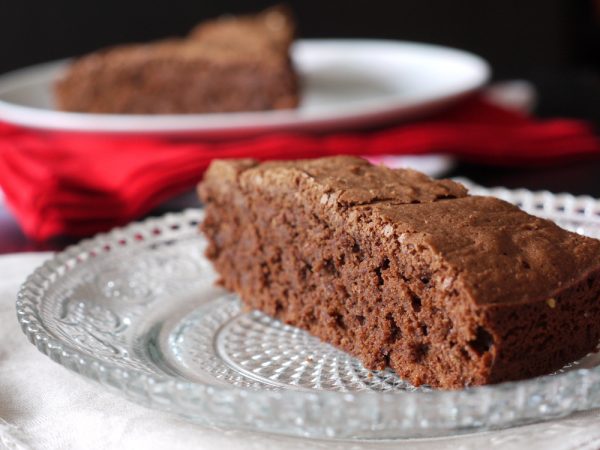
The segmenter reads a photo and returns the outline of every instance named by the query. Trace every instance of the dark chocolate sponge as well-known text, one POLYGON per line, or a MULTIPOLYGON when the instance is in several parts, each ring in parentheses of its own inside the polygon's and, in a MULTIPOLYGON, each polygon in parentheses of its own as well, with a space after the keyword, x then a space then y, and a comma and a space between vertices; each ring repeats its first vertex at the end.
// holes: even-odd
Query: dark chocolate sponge
POLYGON ((359 158, 339 157, 304 161, 259 163, 251 160, 214 161, 198 190, 207 210, 202 228, 209 241, 207 256, 212 260, 225 287, 238 293, 245 304, 296 326, 358 357, 371 370, 388 366, 415 385, 428 384, 435 387, 452 388, 526 378, 552 372, 596 349, 600 336, 600 241, 563 230, 550 221, 537 218, 500 199, 467 195, 463 186, 449 180, 435 181, 417 172, 376 167, 359 158))

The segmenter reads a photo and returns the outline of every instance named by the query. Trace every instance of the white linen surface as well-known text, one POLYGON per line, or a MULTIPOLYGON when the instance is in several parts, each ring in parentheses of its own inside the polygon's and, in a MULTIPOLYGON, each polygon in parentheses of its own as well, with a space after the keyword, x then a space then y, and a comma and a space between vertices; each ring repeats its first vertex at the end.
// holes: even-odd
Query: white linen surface
POLYGON ((25 338, 18 325, 15 313, 15 297, 20 284, 30 272, 51 255, 37 254, 8 255, 0 257, 0 449, 174 449, 221 449, 234 450, 271 449, 296 450, 309 448, 320 449, 415 449, 419 450, 466 449, 543 449, 588 450, 600 448, 600 411, 582 413, 561 420, 500 431, 447 438, 371 443, 332 442, 290 438, 257 433, 209 428, 190 423, 171 415, 142 407, 106 391, 100 386, 65 369, 37 351, 25 338))

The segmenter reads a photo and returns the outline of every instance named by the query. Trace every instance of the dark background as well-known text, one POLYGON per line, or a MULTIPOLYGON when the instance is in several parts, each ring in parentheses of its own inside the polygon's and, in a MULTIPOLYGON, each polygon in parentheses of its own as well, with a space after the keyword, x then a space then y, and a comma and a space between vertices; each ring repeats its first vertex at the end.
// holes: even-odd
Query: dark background
MULTIPOLYGON (((368 37, 421 41, 463 48, 481 55, 491 63, 495 80, 523 78, 533 82, 539 93, 536 114, 543 117, 563 116, 581 118, 600 126, 600 0, 403 0, 399 1, 365 0, 287 1, 297 16, 300 37, 368 37)), ((103 47, 126 42, 146 41, 186 33, 199 21, 225 13, 243 13, 254 12, 274 4, 278 0, 222 0, 218 1, 184 0, 159 1, 109 0, 94 2, 67 0, 42 1, 38 0, 0 1, 0 73, 36 63, 82 54, 103 47)))
MULTIPOLYGON (((595 0, 506 0, 502 1, 444 0, 364 1, 324 0, 287 2, 294 10, 298 19, 300 35, 304 37, 365 37, 403 39, 430 42, 459 47, 478 53, 490 60, 499 76, 518 76, 525 68, 562 67, 574 64, 598 63, 593 61, 599 36, 594 31, 595 0)), ((180 0, 150 2, 106 0, 99 2, 89 2, 66 0, 41 1, 27 0, 12 1, 2 0, 0 19, 0 40, 3 44, 0 56, 0 72, 37 62, 84 53, 104 46, 131 41, 143 41, 172 35, 183 34, 201 20, 227 12, 234 13, 253 12, 273 4, 274 0, 231 1, 223 0, 217 2, 180 0)))
MULTIPOLYGON (((551 90, 552 95, 540 95, 539 113, 543 115, 566 115, 591 119, 600 125, 600 34, 597 27, 600 22, 600 0, 404 0, 400 1, 364 0, 332 0, 312 1, 287 1, 296 12, 300 37, 368 37, 413 40, 459 47, 479 54, 491 62, 496 79, 525 78, 533 81, 543 94, 551 90)), ((65 0, 0 0, 0 73, 35 63, 81 54, 106 46, 126 42, 144 41, 185 33, 201 20, 224 13, 253 12, 274 4, 277 0, 223 0, 216 2, 196 0, 147 1, 107 0, 96 2, 65 0)))
MULTIPOLYGON (((311 1, 287 1, 294 10, 298 20, 300 37, 355 37, 401 39, 434 43, 466 49, 481 55, 491 63, 496 80, 521 78, 531 81, 537 89, 539 101, 534 114, 543 117, 564 116, 582 118, 600 127, 600 0, 389 0, 331 0, 311 1)), ((184 34, 201 20, 224 13, 253 12, 274 4, 277 0, 223 0, 216 2, 197 0, 146 1, 108 0, 93 2, 66 0, 0 0, 0 73, 37 63, 82 54, 106 46, 127 42, 143 41, 184 34)), ((600 160, 533 168, 498 168, 459 163, 450 176, 465 176, 485 186, 501 185, 600 196, 600 160)), ((6 211, 0 211, 0 252, 44 248, 46 244, 33 244, 26 241, 6 211)))

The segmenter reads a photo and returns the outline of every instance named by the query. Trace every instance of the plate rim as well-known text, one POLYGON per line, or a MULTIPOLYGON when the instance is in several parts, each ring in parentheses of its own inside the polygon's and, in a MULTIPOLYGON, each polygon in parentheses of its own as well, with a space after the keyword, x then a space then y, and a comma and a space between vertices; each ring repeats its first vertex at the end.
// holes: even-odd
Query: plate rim
MULTIPOLYGON (((376 102, 372 105, 361 106, 359 111, 355 108, 332 113, 327 111, 312 112, 304 118, 301 110, 290 110, 205 114, 141 115, 76 113, 25 106, 0 99, 0 119, 12 124, 36 129, 88 133, 133 134, 202 134, 218 136, 219 132, 246 135, 257 134, 267 131, 300 131, 310 129, 318 130, 365 126, 381 123, 397 118, 406 120, 421 116, 468 95, 485 85, 490 80, 491 70, 489 63, 480 56, 465 50, 433 44, 391 39, 300 39, 294 44, 296 49, 333 46, 369 46, 386 47, 395 50, 407 48, 424 52, 440 52, 451 56, 463 65, 469 65, 477 74, 464 88, 451 90, 443 95, 424 95, 419 99, 400 102, 396 99, 376 102), (130 120, 142 120, 138 125, 131 125, 130 120), (130 119, 124 125, 123 118, 130 119)), ((65 65, 72 58, 67 58, 34 65, 0 75, 0 93, 12 84, 18 84, 21 77, 34 77, 38 72, 56 70, 65 65)))
MULTIPOLYGON (((312 392, 292 390, 258 391, 233 385, 218 385, 178 380, 174 376, 149 374, 139 369, 127 368, 93 357, 62 341, 45 330, 43 321, 33 305, 43 297, 43 288, 39 283, 50 276, 56 275, 57 267, 67 267, 78 262, 83 254, 88 254, 108 243, 116 245, 126 236, 134 236, 136 232, 161 226, 167 229, 171 224, 202 220, 204 211, 200 208, 150 218, 102 233, 67 248, 34 270, 20 287, 16 301, 17 318, 22 330, 29 340, 39 351, 65 367, 114 390, 118 390, 127 397, 140 403, 160 409, 171 409, 164 401, 165 396, 176 399, 183 392, 201 395, 224 397, 243 405, 269 403, 311 406, 367 404, 375 407, 413 405, 425 401, 447 405, 465 401, 470 402, 503 398, 507 395, 527 392, 535 386, 537 390, 546 389, 552 391, 572 385, 580 389, 590 389, 590 376, 594 385, 600 386, 600 367, 574 369, 563 373, 485 386, 469 387, 462 390, 439 390, 412 392, 371 392, 367 391, 349 392, 326 391, 312 392)), ((554 194, 547 191, 530 191, 525 189, 485 188, 461 179, 475 195, 492 195, 501 197, 511 194, 518 198, 528 197, 557 199, 562 202, 570 202, 592 212, 600 221, 600 200, 589 196, 576 196, 564 193, 554 194)), ((600 397, 594 405, 571 404, 559 412, 546 412, 529 419, 533 421, 541 421, 569 415, 574 412, 587 410, 600 406, 600 397)), ((425 427, 426 434, 436 430, 444 435, 460 432, 457 427, 425 427)), ((507 421, 499 423, 497 429, 524 423, 522 418, 517 424, 507 421)), ((323 432, 315 437, 329 438, 338 437, 323 432)), ((280 433, 302 435, 300 431, 295 433, 285 430, 280 433)), ((481 429, 495 429, 493 425, 481 429)), ((466 432, 480 429, 467 428, 466 432)), ((239 428, 253 428, 243 425, 239 428)))

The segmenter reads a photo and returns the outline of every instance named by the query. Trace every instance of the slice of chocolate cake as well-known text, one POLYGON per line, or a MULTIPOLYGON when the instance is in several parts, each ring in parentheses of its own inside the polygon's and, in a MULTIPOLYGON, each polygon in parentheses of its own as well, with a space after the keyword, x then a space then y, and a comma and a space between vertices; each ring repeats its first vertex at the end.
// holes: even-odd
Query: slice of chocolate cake
POLYGON ((391 368, 415 385, 428 384, 435 387, 454 388, 513 380, 549 373, 595 350, 600 339, 600 241, 563 230, 550 221, 537 218, 504 201, 489 197, 469 196, 461 185, 448 180, 436 181, 412 170, 395 170, 374 166, 359 158, 341 157, 292 162, 214 161, 198 190, 207 211, 202 228, 209 241, 207 254, 219 272, 223 286, 238 293, 245 304, 298 327, 358 357, 369 369, 391 368))
POLYGON ((77 112, 147 114, 237 112, 292 108, 298 105, 298 84, 288 52, 294 36, 294 24, 290 14, 285 8, 271 8, 257 15, 218 19, 202 24, 186 39, 172 39, 146 44, 123 45, 93 53, 76 60, 55 85, 55 101, 58 109, 77 112))

